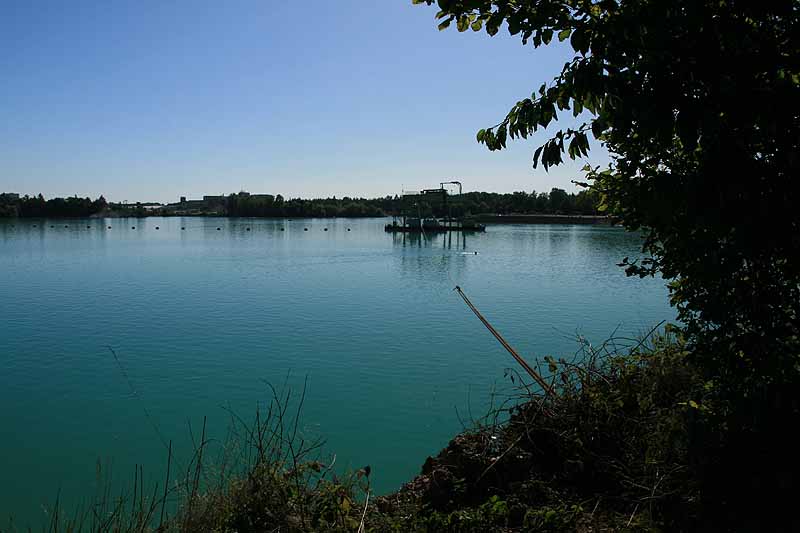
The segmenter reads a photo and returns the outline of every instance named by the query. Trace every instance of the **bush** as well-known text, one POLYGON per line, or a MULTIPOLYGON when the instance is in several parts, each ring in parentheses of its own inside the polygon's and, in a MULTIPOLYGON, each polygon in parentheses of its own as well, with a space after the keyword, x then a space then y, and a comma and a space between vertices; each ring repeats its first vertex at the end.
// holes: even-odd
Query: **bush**
POLYGON ((595 527, 684 530, 698 516, 697 491, 688 462, 692 428, 707 407, 700 376, 688 362, 683 341, 670 333, 634 344, 621 354, 618 338, 595 348, 584 341, 572 361, 547 359, 547 376, 555 392, 549 396, 522 385, 512 407, 505 409, 509 419, 501 424, 502 414, 494 412, 487 422, 455 438, 437 457, 427 459, 421 474, 395 495, 379 499, 378 506, 386 516, 410 516, 402 525, 409 531, 486 531, 490 523, 494 529, 567 531, 595 527))

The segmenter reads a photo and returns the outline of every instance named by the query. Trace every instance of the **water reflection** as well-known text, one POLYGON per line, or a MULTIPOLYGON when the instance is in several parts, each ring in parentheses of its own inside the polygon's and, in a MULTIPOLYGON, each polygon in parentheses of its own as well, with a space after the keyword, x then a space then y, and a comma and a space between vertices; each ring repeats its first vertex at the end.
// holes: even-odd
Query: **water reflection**
POLYGON ((392 238, 392 242, 395 246, 412 247, 434 247, 439 246, 444 249, 455 249, 467 250, 467 240, 471 239, 474 235, 467 232, 426 233, 407 232, 389 233, 392 238))

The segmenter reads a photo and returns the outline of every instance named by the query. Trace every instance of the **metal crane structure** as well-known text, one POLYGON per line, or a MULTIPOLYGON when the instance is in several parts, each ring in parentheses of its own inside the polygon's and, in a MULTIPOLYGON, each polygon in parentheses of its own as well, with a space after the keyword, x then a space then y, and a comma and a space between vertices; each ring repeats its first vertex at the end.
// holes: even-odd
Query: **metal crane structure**
POLYGON ((426 189, 421 191, 422 194, 429 195, 440 195, 441 201, 442 213, 446 215, 446 220, 448 223, 452 219, 449 205, 448 204, 448 197, 452 194, 444 186, 452 184, 458 186, 458 195, 461 196, 463 189, 460 181, 449 181, 447 182, 440 182, 440 188, 436 189, 426 189))
POLYGON ((458 185, 458 198, 464 193, 461 181, 452 181, 440 182, 440 187, 433 189, 424 189, 420 191, 403 191, 401 199, 400 213, 401 223, 396 220, 385 226, 387 232, 421 232, 478 231, 485 231, 485 226, 467 218, 453 219, 451 212, 451 206, 449 201, 450 193, 444 185, 458 185), (435 202, 440 204, 442 218, 435 218, 432 208, 435 202), (430 209, 430 213, 423 213, 423 206, 430 209))
POLYGON ((459 191, 459 195, 463 194, 462 185, 460 181, 450 181, 448 182, 441 182, 440 184, 440 188, 444 189, 444 185, 449 184, 453 184, 458 185, 459 191))

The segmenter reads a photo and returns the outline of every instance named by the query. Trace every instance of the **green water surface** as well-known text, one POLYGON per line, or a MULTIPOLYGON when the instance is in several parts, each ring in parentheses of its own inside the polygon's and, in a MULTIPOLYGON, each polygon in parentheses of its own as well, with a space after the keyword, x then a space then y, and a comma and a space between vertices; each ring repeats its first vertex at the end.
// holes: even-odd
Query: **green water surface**
POLYGON ((637 253, 641 237, 610 226, 496 225, 481 234, 420 237, 386 234, 383 219, 289 220, 189 218, 87 220, 3 220, 0 225, 0 519, 11 514, 35 525, 59 492, 68 503, 85 499, 97 488, 96 464, 111 465, 115 479, 132 479, 135 465, 143 464, 147 481, 159 480, 167 457, 161 438, 187 452, 206 415, 209 435, 222 441, 230 420, 229 409, 248 417, 267 400, 266 382, 298 388, 309 379, 300 431, 310 437, 324 437, 341 467, 372 465, 372 482, 379 493, 396 489, 461 428, 462 420, 485 413, 492 388, 505 386, 504 371, 515 363, 452 290, 458 283, 496 328, 529 359, 574 353, 576 332, 598 343, 611 334, 636 335, 673 316, 662 279, 629 279, 615 263, 637 253), (119 365, 107 347, 119 354, 119 365))

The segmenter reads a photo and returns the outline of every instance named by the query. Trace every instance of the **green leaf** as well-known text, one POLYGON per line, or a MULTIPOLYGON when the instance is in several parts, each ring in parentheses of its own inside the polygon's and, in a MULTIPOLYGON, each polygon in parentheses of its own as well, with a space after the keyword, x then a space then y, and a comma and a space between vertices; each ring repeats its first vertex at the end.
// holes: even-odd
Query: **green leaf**
POLYGON ((584 31, 580 29, 576 29, 572 34, 570 39, 570 43, 575 51, 584 54, 588 51, 588 40, 586 35, 584 31))
POLYGON ((475 32, 477 32, 481 30, 483 25, 483 21, 482 19, 478 19, 471 24, 471 29, 475 32))
POLYGON ((497 139, 501 148, 506 148, 507 129, 506 126, 500 126, 502 127, 498 128, 497 135, 497 139))
POLYGON ((503 15, 498 12, 493 14, 486 20, 486 30, 489 35, 493 36, 497 34, 504 20, 503 15))
POLYGON ((599 139, 605 129, 605 124, 600 119, 596 119, 592 121, 591 127, 593 135, 595 139, 599 139))
POLYGON ((558 34, 558 38, 560 42, 562 42, 570 36, 571 30, 569 29, 563 29, 565 30, 561 30, 558 34))
POLYGON ((533 159, 533 167, 536 168, 538 164, 540 156, 543 150, 544 146, 544 145, 538 147, 535 151, 533 159))
POLYGON ((467 30, 469 26, 470 22, 468 17, 467 17, 463 15, 458 19, 457 24, 457 28, 459 32, 463 32, 467 30))
POLYGON ((553 35, 553 30, 548 28, 549 29, 545 29, 542 33, 542 42, 546 45, 550 43, 552 39, 553 35))
POLYGON ((438 30, 441 31, 449 27, 449 26, 453 19, 453 17, 451 17, 441 22, 438 26, 438 30))
POLYGON ((587 135, 585 133, 581 133, 581 149, 583 153, 584 156, 587 156, 590 148, 587 135))

